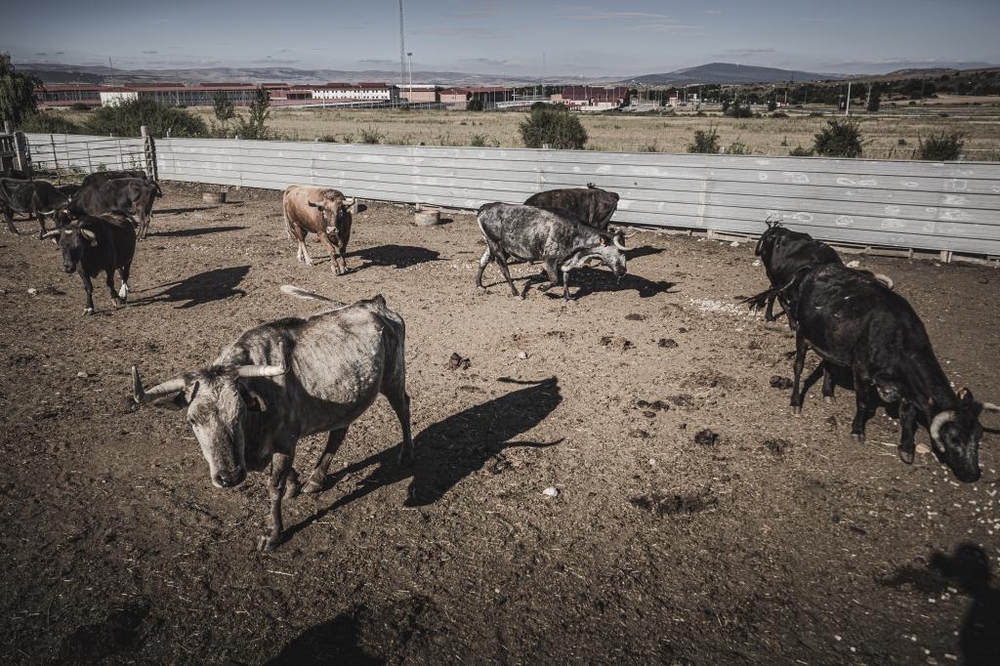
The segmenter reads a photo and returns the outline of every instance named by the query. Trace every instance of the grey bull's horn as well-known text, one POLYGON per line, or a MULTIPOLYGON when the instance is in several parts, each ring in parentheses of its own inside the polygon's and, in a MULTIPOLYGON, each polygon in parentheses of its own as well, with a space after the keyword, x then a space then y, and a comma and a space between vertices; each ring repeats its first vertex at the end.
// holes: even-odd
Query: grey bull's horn
POLYGON ((48 238, 52 238, 60 235, 63 230, 57 229, 56 230, 46 231, 41 237, 43 240, 48 238))
POLYGON ((144 391, 138 369, 135 365, 132 366, 133 388, 133 398, 138 405, 157 397, 180 391, 185 388, 185 382, 182 376, 173 378, 153 387, 147 391, 144 391))
POLYGON ((982 405, 983 410, 989 411, 1000 412, 1000 406, 992 403, 987 402, 983 402, 982 405))
POLYGON ((619 229, 612 237, 613 244, 618 248, 622 250, 626 249, 624 242, 624 233, 619 229))
POLYGON ((281 366, 269 365, 245 365, 237 367, 237 372, 238 376, 243 378, 264 377, 273 377, 287 373, 287 369, 281 366))

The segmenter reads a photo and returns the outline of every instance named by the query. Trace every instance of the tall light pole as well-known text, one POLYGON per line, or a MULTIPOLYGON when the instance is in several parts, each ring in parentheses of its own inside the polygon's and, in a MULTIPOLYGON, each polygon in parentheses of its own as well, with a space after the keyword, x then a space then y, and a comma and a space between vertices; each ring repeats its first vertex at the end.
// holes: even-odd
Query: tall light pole
POLYGON ((407 68, 409 81, 409 85, 408 102, 412 103, 412 67, 411 69, 412 61, 412 52, 407 52, 407 68))

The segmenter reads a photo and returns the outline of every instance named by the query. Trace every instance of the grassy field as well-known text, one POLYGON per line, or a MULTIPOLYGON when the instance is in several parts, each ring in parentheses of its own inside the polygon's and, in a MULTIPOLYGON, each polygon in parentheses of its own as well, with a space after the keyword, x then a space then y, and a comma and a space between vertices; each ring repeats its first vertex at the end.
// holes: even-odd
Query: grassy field
MULTIPOLYGON (((510 147, 523 147, 517 125, 528 115, 524 112, 480 112, 419 110, 291 109, 272 108, 269 126, 278 138, 305 141, 317 140, 351 143, 380 143, 396 145, 424 145, 510 147)), ((814 137, 835 114, 828 105, 789 110, 785 118, 769 116, 741 120, 724 117, 717 106, 706 105, 699 116, 692 108, 665 115, 585 114, 579 116, 589 136, 587 150, 623 152, 686 152, 696 130, 717 129, 720 145, 728 149, 737 142, 753 154, 782 156, 797 147, 812 148, 814 137)), ((884 105, 879 113, 851 113, 860 126, 864 145, 864 157, 882 159, 912 159, 922 139, 942 133, 959 133, 964 140, 963 159, 1000 161, 1000 98, 943 97, 917 105, 884 105)), ((208 123, 214 119, 211 108, 192 108, 208 123)))

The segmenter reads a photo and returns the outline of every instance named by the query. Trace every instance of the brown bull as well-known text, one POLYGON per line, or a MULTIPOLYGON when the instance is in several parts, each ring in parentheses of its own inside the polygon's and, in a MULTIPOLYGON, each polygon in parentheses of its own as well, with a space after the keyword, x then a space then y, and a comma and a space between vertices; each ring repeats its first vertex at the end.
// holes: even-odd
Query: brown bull
POLYGON ((309 232, 315 233, 330 253, 332 270, 339 276, 348 273, 345 260, 346 250, 351 231, 352 217, 349 209, 354 203, 353 198, 345 198, 340 191, 332 189, 291 185, 283 193, 283 208, 287 231, 298 241, 298 260, 303 261, 309 265, 313 263, 306 250, 305 239, 309 232))

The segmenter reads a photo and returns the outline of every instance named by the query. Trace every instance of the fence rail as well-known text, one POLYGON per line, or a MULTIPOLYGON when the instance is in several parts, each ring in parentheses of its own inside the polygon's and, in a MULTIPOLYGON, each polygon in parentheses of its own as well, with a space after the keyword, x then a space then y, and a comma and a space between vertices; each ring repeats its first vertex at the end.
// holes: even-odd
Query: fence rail
MULTIPOLYGON (((824 240, 854 244, 1000 255, 1000 162, 945 163, 843 159, 476 148, 395 146, 173 138, 156 140, 156 164, 160 179, 276 189, 296 184, 332 187, 361 198, 472 209, 491 201, 517 202, 546 189, 584 186, 587 182, 618 192, 621 198, 615 222, 744 234, 760 234, 768 217, 824 240)), ((71 143, 79 137, 29 135, 33 153, 37 145, 71 143)), ((134 141, 141 151, 141 139, 121 140, 134 141)))

